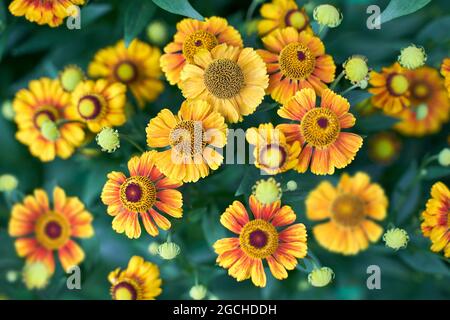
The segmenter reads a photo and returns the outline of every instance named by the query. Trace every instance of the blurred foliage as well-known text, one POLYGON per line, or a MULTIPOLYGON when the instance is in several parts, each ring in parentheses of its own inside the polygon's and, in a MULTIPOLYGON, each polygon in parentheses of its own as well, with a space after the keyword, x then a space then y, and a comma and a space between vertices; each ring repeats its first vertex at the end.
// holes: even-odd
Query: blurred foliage
MULTIPOLYGON (((220 213, 235 199, 247 202, 253 184, 261 178, 257 169, 250 165, 224 165, 211 176, 196 183, 183 186, 184 218, 173 222, 171 237, 181 248, 181 255, 175 261, 165 261, 148 253, 147 247, 154 239, 144 233, 139 240, 131 240, 111 230, 111 220, 99 198, 107 173, 113 170, 125 170, 129 156, 139 151, 125 141, 116 153, 87 156, 80 152, 68 160, 43 164, 29 154, 27 149, 14 139, 16 124, 0 118, 0 173, 11 173, 18 176, 20 193, 29 194, 39 186, 49 191, 55 185, 62 186, 68 194, 79 196, 94 216, 95 237, 80 242, 87 256, 82 265, 82 290, 68 290, 65 286, 66 276, 59 267, 48 288, 42 291, 29 292, 20 281, 11 284, 6 281, 6 271, 22 269, 23 261, 16 256, 12 239, 6 233, 12 203, 21 197, 0 197, 0 294, 19 299, 110 299, 107 274, 118 266, 125 267, 131 255, 139 255, 160 265, 163 282, 163 293, 159 299, 189 298, 188 293, 196 278, 220 299, 410 299, 429 298, 448 299, 450 295, 448 261, 429 251, 430 241, 421 236, 419 220, 432 184, 439 179, 449 181, 449 170, 436 162, 424 163, 448 144, 449 124, 440 133, 419 139, 402 138, 403 146, 396 161, 389 165, 379 165, 370 160, 366 143, 346 172, 364 171, 383 186, 390 199, 389 215, 383 223, 385 228, 392 225, 406 229, 412 238, 408 248, 397 253, 385 247, 381 241, 357 256, 347 257, 329 253, 317 245, 310 232, 308 244, 311 253, 285 281, 277 281, 268 275, 268 286, 263 289, 255 288, 250 281, 238 283, 221 268, 214 265, 216 256, 211 247, 212 243, 227 234, 219 222, 220 213), (305 283, 312 261, 331 267, 336 273, 335 281, 326 288, 311 288, 305 283), (366 268, 374 263, 382 269, 382 290, 367 290, 366 285, 366 268)), ((12 99, 17 90, 26 86, 29 80, 44 76, 54 77, 67 64, 77 64, 85 70, 96 51, 123 38, 129 42, 134 36, 146 40, 145 27, 155 19, 164 21, 172 35, 181 16, 172 14, 162 9, 193 17, 219 15, 227 18, 231 24, 241 31, 246 46, 262 47, 257 35, 246 32, 246 17, 251 0, 192 0, 190 6, 187 1, 143 0, 123 1, 119 0, 101 1, 91 0, 81 11, 81 30, 70 30, 62 26, 56 29, 37 25, 9 14, 5 1, 0 2, 0 101, 12 99), (178 2, 185 6, 176 7, 178 2)), ((438 68, 443 57, 449 55, 450 2, 445 0, 425 1, 396 1, 426 5, 422 10, 400 6, 403 12, 387 1, 376 1, 381 8, 386 8, 384 20, 389 21, 379 30, 366 28, 367 8, 373 0, 330 1, 342 10, 344 18, 340 28, 329 30, 324 39, 327 49, 339 66, 352 54, 362 54, 368 57, 370 68, 378 69, 395 61, 400 49, 412 43, 424 46, 428 54, 428 65, 438 68)), ((179 89, 166 83, 165 91, 157 101, 134 113, 128 122, 120 131, 128 134, 140 145, 145 146, 145 125, 164 106, 176 111, 183 100, 179 89)), ((275 177, 284 187, 289 179, 297 182, 299 190, 283 194, 282 202, 293 207, 300 221, 311 227, 305 216, 304 200, 309 191, 326 179, 336 183, 343 169, 333 176, 326 177, 289 172, 275 177)), ((381 115, 357 116, 356 132, 368 138, 373 133, 390 129, 396 121, 381 115)), ((245 129, 263 122, 280 123, 281 119, 276 114, 276 105, 267 97, 264 103, 239 126, 245 129)), ((355 90, 347 94, 355 115, 354 105, 370 96, 365 91, 355 90)), ((327 1, 309 1, 308 8, 327 1)), ((164 243, 168 234, 162 234, 156 239, 164 243)), ((85 148, 98 148, 94 141, 85 148)), ((259 17, 259 5, 253 15, 259 17)))

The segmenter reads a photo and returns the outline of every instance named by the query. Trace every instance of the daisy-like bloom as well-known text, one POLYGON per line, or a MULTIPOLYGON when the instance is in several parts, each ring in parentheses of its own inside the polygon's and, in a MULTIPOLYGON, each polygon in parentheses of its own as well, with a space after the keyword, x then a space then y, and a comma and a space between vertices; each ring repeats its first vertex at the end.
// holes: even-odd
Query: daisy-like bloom
POLYGON ((81 263, 85 256, 83 251, 80 247, 72 238, 88 238, 93 236, 94 230, 91 223, 93 219, 92 215, 86 210, 82 202, 76 197, 68 197, 61 188, 55 187, 53 193, 53 207, 50 206, 48 197, 46 192, 40 189, 34 190, 34 196, 30 195, 25 197, 23 203, 15 204, 12 210, 9 226, 9 235, 18 238, 15 242, 15 246, 18 256, 26 258, 27 263, 42 262, 48 267, 51 274, 53 274, 55 267, 54 253, 57 252, 63 269, 66 270, 81 263))
POLYGON ((29 83, 29 88, 20 90, 16 95, 13 103, 13 107, 15 112, 15 121, 18 126, 16 137, 20 142, 28 146, 32 155, 39 158, 42 161, 51 161, 57 156, 67 160, 74 152, 75 148, 81 145, 84 139, 85 134, 80 123, 68 122, 63 123, 58 126, 59 132, 59 138, 50 140, 46 139, 41 131, 41 127, 45 122, 50 121, 55 122, 67 120, 71 120, 68 111, 70 104, 70 94, 66 93, 61 86, 58 80, 52 80, 48 78, 42 78, 38 80, 34 80, 29 83))
POLYGON ((257 128, 251 128, 246 131, 246 140, 254 147, 253 154, 255 166, 268 174, 274 175, 280 173, 285 172, 296 167, 298 163, 298 159, 301 149, 299 141, 293 141, 292 143, 288 143, 286 138, 282 131, 273 127, 272 123, 262 124, 257 128))
POLYGON ((238 31, 233 27, 228 25, 227 19, 217 17, 206 18, 204 22, 194 19, 188 18, 184 19, 177 24, 177 32, 174 36, 173 42, 169 43, 164 49, 164 53, 160 60, 161 67, 164 72, 169 83, 173 85, 180 83, 180 75, 186 63, 193 63, 195 54, 202 49, 211 50, 218 45, 224 43, 232 46, 241 47, 243 46, 242 38, 238 31))
POLYGON ((288 99, 295 95, 297 91, 303 88, 313 88, 319 96, 323 90, 327 87, 326 83, 330 83, 334 80, 336 68, 332 56, 325 54, 325 46, 319 38, 305 31, 299 33, 295 28, 291 27, 281 29, 277 29, 261 40, 267 50, 257 50, 258 54, 262 57, 266 64, 270 79, 267 91, 271 95, 273 99, 282 104, 286 103, 288 99))
POLYGON ((110 83, 104 79, 94 81, 90 80, 80 83, 72 93, 72 105, 69 110, 72 117, 78 119, 86 124, 90 131, 97 133, 101 131, 104 127, 121 126, 126 122, 125 108, 126 98, 126 86, 120 82, 110 83))
POLYGON ((389 164, 393 162, 398 156, 402 145, 400 139, 394 133, 390 132, 380 132, 369 138, 369 157, 374 161, 383 164, 389 164))
POLYGON ((156 164, 163 174, 177 181, 190 182, 194 182, 209 175, 210 170, 216 170, 222 164, 223 158, 222 154, 214 149, 224 147, 226 143, 227 129, 224 118, 209 105, 206 101, 200 100, 194 101, 184 101, 177 115, 174 115, 170 110, 164 109, 154 118, 150 121, 146 129, 147 137, 147 144, 153 148, 159 148, 170 147, 169 149, 160 152, 155 156, 156 164))
POLYGON ((447 90, 447 92, 450 98, 450 58, 447 58, 443 60, 441 67, 441 74, 444 76, 445 80, 445 86, 447 90))
POLYGON ((344 168, 353 160, 358 150, 361 148, 363 140, 359 135, 347 132, 341 130, 353 127, 356 121, 354 116, 349 111, 350 106, 347 100, 341 96, 328 89, 324 90, 322 94, 320 107, 316 107, 316 95, 313 89, 301 89, 283 106, 278 110, 278 114, 284 118, 301 122, 298 124, 283 124, 276 126, 285 134, 288 144, 298 140, 302 148, 296 170, 303 174, 311 166, 311 172, 318 175, 333 174, 336 168, 344 168))
POLYGON ((268 34, 276 29, 290 26, 293 27, 300 32, 305 30, 312 34, 312 30, 310 26, 310 20, 306 13, 304 8, 299 9, 295 1, 293 0, 272 0, 272 2, 263 4, 260 10, 260 13, 263 19, 258 22, 258 31, 261 36, 268 34))
POLYGON ((107 175, 108 179, 103 188, 101 195, 102 202, 108 206, 107 211, 109 215, 114 216, 112 223, 112 228, 119 233, 125 233, 127 237, 131 239, 140 237, 141 233, 141 228, 138 217, 141 217, 144 227, 148 234, 155 236, 159 234, 158 227, 164 230, 168 230, 171 226, 170 221, 160 213, 164 213, 178 219, 182 217, 182 194, 177 190, 182 184, 167 177, 158 170, 155 165, 155 161, 156 151, 144 152, 141 156, 132 157, 128 162, 129 178, 124 173, 113 171, 107 175))
POLYGON ((409 92, 410 84, 406 74, 406 70, 396 63, 390 67, 383 68, 381 73, 374 71, 370 71, 370 78, 369 82, 372 87, 367 90, 373 94, 372 103, 375 107, 382 109, 388 114, 397 114, 406 108, 410 106, 409 92))
POLYGON ((427 66, 408 71, 407 75, 410 83, 410 92, 411 106, 401 112, 398 116, 401 120, 393 127, 402 134, 409 136, 422 136, 438 132, 444 123, 448 122, 450 111, 450 101, 442 79, 439 75, 438 70, 427 66))
POLYGON ((432 245, 430 249, 434 252, 444 251, 445 258, 450 258, 450 232, 449 228, 450 224, 450 192, 447 186, 441 182, 436 182, 431 189, 431 197, 426 204, 426 209, 422 213, 422 217, 423 221, 421 225, 422 232, 425 237, 430 238, 432 245))
POLYGON ((386 216, 388 201, 381 186, 375 183, 371 183, 370 178, 366 173, 358 172, 352 177, 347 174, 343 174, 336 188, 328 181, 321 182, 308 196, 306 200, 306 214, 309 219, 315 221, 329 220, 313 227, 313 234, 320 245, 333 252, 341 253, 345 255, 353 255, 368 248, 369 242, 375 242, 380 238, 383 233, 383 228, 372 220, 383 220, 386 216))
POLYGON ((88 74, 92 77, 105 78, 110 82, 120 82, 124 84, 129 88, 136 99, 140 107, 144 106, 146 102, 151 102, 157 99, 164 88, 163 82, 160 79, 162 73, 159 64, 161 53, 159 48, 151 46, 141 41, 134 39, 127 48, 123 40, 119 41, 115 46, 108 47, 101 50, 96 54, 88 69, 88 74))
POLYGON ((48 24, 51 27, 56 27, 62 24, 65 18, 74 14, 73 10, 71 8, 76 5, 80 6, 85 4, 86 0, 45 0, 41 1, 33 0, 13 0, 9 6, 9 11, 16 16, 25 16, 26 19, 32 22, 35 22, 40 25, 48 24))
POLYGON ((153 300, 162 293, 161 285, 162 283, 158 266, 150 262, 144 261, 143 257, 133 256, 128 263, 128 267, 124 270, 117 268, 108 275, 108 279, 112 286, 111 287, 110 292, 113 300, 153 300))
POLYGON ((260 287, 266 287, 266 276, 263 265, 263 260, 266 260, 273 276, 280 280, 288 278, 287 270, 293 270, 297 264, 297 258, 304 258, 307 253, 307 235, 305 226, 301 223, 295 224, 296 215, 290 206, 282 206, 279 200, 267 206, 259 202, 254 196, 250 196, 249 203, 254 219, 250 218, 244 205, 238 201, 234 201, 221 216, 220 221, 223 226, 239 236, 217 240, 213 247, 218 256, 216 262, 222 267, 228 270, 229 275, 241 281, 251 278, 254 285, 260 287))
POLYGON ((217 46, 210 51, 206 50, 200 50, 194 57, 194 62, 185 66, 181 74, 181 81, 179 85, 185 98, 188 99, 200 99, 208 101, 214 109, 222 114, 228 122, 235 123, 243 120, 243 117, 253 113, 260 104, 264 98, 266 89, 269 81, 265 64, 259 55, 251 48, 242 48, 230 46, 226 44, 222 44, 217 46))

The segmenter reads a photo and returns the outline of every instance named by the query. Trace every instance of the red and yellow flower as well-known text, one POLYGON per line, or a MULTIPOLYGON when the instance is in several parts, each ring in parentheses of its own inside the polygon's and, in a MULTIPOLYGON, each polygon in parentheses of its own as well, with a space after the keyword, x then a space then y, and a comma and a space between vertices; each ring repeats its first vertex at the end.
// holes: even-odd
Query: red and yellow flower
POLYGON ((206 50, 199 51, 194 57, 194 63, 186 64, 181 74, 181 81, 179 85, 185 98, 188 99, 199 99, 206 100, 217 111, 222 114, 227 121, 233 123, 243 120, 243 117, 253 113, 263 100, 265 95, 265 90, 268 85, 268 77, 266 67, 260 56, 251 48, 240 48, 222 44, 217 46, 210 51, 206 50))
POLYGON ((409 136, 422 136, 435 133, 439 131, 444 123, 449 120, 450 108, 450 102, 448 94, 443 81, 436 69, 427 66, 408 71, 407 75, 410 86, 410 95, 411 103, 410 107, 402 111, 398 116, 401 120, 393 127, 402 134, 409 136))
POLYGON ((147 135, 147 144, 153 148, 161 148, 170 147, 169 149, 159 152, 155 157, 156 165, 162 173, 175 180, 186 182, 194 182, 209 175, 210 170, 217 170, 222 163, 223 159, 223 155, 215 149, 224 147, 226 143, 227 131, 227 127, 224 119, 221 114, 215 111, 206 101, 200 100, 184 101, 177 115, 175 115, 168 109, 164 109, 158 113, 158 115, 150 121, 146 129, 147 135))
POLYGON ((410 106, 410 98, 409 100, 410 92, 409 90, 410 86, 410 82, 407 75, 407 71, 397 63, 389 67, 382 68, 381 74, 375 71, 370 71, 370 78, 369 82, 372 86, 368 91, 374 95, 372 98, 372 104, 376 107, 381 109, 388 114, 397 114, 410 106))
POLYGON ((306 214, 309 220, 318 221, 328 220, 313 227, 313 234, 320 245, 330 251, 340 253, 346 255, 353 255, 368 248, 370 242, 375 242, 380 238, 383 233, 383 228, 372 220, 380 221, 385 219, 387 211, 388 201, 381 186, 375 183, 371 183, 370 178, 366 173, 358 172, 352 177, 347 174, 343 174, 336 188, 328 181, 321 182, 308 196, 306 200, 306 214))
POLYGON ((83 204, 77 197, 67 197, 65 191, 58 187, 55 187, 53 193, 53 207, 50 206, 47 194, 44 190, 38 189, 34 191, 34 196, 30 195, 25 197, 23 203, 15 204, 12 210, 9 226, 9 235, 18 238, 15 242, 15 246, 18 256, 26 258, 27 263, 38 262, 44 263, 48 267, 50 272, 53 273, 55 269, 55 264, 54 253, 57 252, 63 269, 66 271, 70 268, 79 264, 83 261, 85 256, 83 251, 80 247, 72 238, 88 238, 93 236, 94 230, 91 223, 93 219, 92 215, 86 210, 83 204))
POLYGON ((110 83, 104 79, 93 81, 90 80, 80 83, 72 93, 72 106, 70 110, 72 117, 86 123, 89 130, 95 133, 99 132, 105 127, 122 126, 126 121, 125 111, 126 95, 126 86, 120 82, 110 83))
POLYGON ((266 3, 261 6, 260 13, 263 19, 258 22, 258 30, 260 35, 266 35, 278 28, 291 27, 295 28, 298 32, 305 31, 312 33, 310 25, 310 20, 304 8, 299 9, 298 6, 294 0, 273 0, 269 3, 266 3))
POLYGON ((264 45, 267 50, 257 50, 258 54, 262 57, 266 64, 269 75, 269 85, 267 92, 271 95, 273 99, 282 104, 286 103, 288 99, 295 95, 296 92, 304 88, 313 88, 319 96, 327 86, 326 83, 330 83, 334 80, 336 68, 333 59, 330 55, 325 54, 325 46, 319 38, 305 31, 299 33, 293 26, 281 29, 277 29, 262 39, 264 45))
POLYGON ((9 11, 16 16, 24 16, 29 21, 38 23, 40 25, 48 24, 51 27, 56 27, 62 24, 66 17, 74 15, 77 11, 73 10, 74 6, 84 5, 86 1, 84 0, 47 0, 43 1, 31 0, 13 0, 9 6, 9 11))
POLYGON ((287 143, 286 138, 281 130, 275 129, 271 123, 262 124, 257 128, 251 128, 247 130, 246 138, 249 143, 254 146, 253 155, 255 159, 255 166, 263 170, 269 174, 276 174, 284 172, 293 168, 298 164, 298 159, 301 149, 299 141, 295 141, 291 144, 287 143))
POLYGON ((28 146, 30 151, 33 156, 37 157, 42 161, 52 161, 57 156, 64 159, 69 158, 74 152, 76 147, 80 146, 83 142, 85 136, 81 123, 67 122, 64 120, 73 120, 68 111, 70 104, 70 94, 66 93, 61 86, 58 80, 52 80, 48 78, 40 78, 42 79, 30 81, 28 89, 23 89, 17 92, 13 102, 13 106, 15 113, 15 121, 18 127, 16 138, 22 143, 28 146), (41 126, 47 121, 57 122, 62 121, 58 126, 59 138, 50 140, 45 138, 41 131, 41 126))
POLYGON ((426 209, 422 213, 422 217, 423 221, 421 227, 423 235, 431 240, 432 244, 431 249, 434 252, 444 251, 445 258, 450 258, 450 192, 447 186, 441 182, 436 182, 431 189, 431 197, 426 204, 426 209))
POLYGON ((159 171, 155 165, 155 161, 156 151, 144 152, 141 156, 132 157, 128 162, 129 178, 124 173, 115 171, 111 172, 107 175, 108 179, 103 188, 101 195, 102 202, 108 206, 107 213, 114 217, 112 224, 112 228, 119 233, 125 233, 127 237, 131 239, 140 237, 141 233, 141 227, 139 221, 140 216, 145 229, 150 236, 156 236, 160 233, 157 227, 167 231, 171 226, 170 221, 161 212, 175 218, 182 218, 182 194, 176 189, 183 184, 167 177, 159 171))
POLYGON ((278 114, 283 118, 301 122, 298 124, 282 124, 277 126, 285 135, 288 143, 299 141, 302 149, 296 169, 301 173, 305 172, 310 166, 312 173, 320 175, 327 174, 333 174, 336 168, 343 168, 352 162, 358 150, 361 148, 363 140, 359 135, 347 132, 343 132, 342 129, 350 128, 354 126, 356 119, 349 111, 350 106, 347 100, 341 96, 328 89, 322 91, 321 105, 316 108, 316 95, 314 90, 307 88, 299 91, 283 106, 278 110, 278 114))
POLYGON ((112 286, 110 290, 111 294, 113 300, 153 300, 162 293, 161 287, 162 283, 158 266, 150 262, 144 261, 143 257, 133 256, 128 263, 128 267, 124 270, 117 268, 108 275, 108 279, 112 286))
POLYGON ((305 226, 301 223, 293 224, 296 220, 296 215, 289 206, 282 206, 279 200, 267 205, 258 202, 254 196, 250 196, 249 203, 253 216, 253 220, 249 216, 247 210, 241 202, 235 200, 221 216, 220 221, 223 226, 239 237, 226 238, 216 241, 213 247, 218 256, 216 261, 222 267, 228 270, 228 274, 238 281, 242 281, 250 278, 255 286, 266 287, 266 275, 264 271, 263 260, 267 261, 270 271, 275 278, 280 280, 288 278, 287 270, 293 270, 297 264, 297 259, 305 257, 307 253, 307 235, 305 226))
POLYGON ((193 63, 195 54, 202 49, 211 50, 218 45, 224 43, 232 46, 241 47, 243 46, 242 38, 238 31, 227 23, 226 19, 218 17, 212 17, 202 21, 188 18, 184 19, 177 24, 177 32, 174 36, 173 42, 169 43, 164 49, 165 54, 163 54, 160 60, 161 67, 164 72, 169 83, 173 85, 180 83, 180 75, 186 63, 193 63))
POLYGON ((88 69, 88 73, 91 77, 98 78, 105 78, 110 82, 120 82, 126 85, 130 90, 136 99, 140 107, 144 106, 146 102, 151 102, 157 99, 164 88, 163 82, 160 79, 162 73, 159 64, 161 53, 159 48, 151 46, 141 41, 134 39, 127 48, 124 41, 120 41, 114 46, 108 47, 101 50, 96 54, 88 69))
POLYGON ((441 67, 441 73, 443 77, 444 75, 445 81, 445 86, 447 90, 447 92, 450 98, 450 58, 447 58, 443 60, 441 67))

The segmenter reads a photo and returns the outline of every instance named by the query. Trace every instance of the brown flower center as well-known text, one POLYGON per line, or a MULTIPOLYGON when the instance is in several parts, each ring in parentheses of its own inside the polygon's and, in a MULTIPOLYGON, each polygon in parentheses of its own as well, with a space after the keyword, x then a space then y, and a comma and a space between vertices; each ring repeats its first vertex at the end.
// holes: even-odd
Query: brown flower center
POLYGON ((189 63, 193 63, 195 54, 201 49, 206 49, 209 51, 218 45, 217 38, 212 34, 206 31, 202 30, 198 30, 193 33, 187 37, 183 44, 183 49, 182 49, 184 57, 186 58, 189 63))
POLYGON ((204 83, 208 90, 216 97, 222 99, 228 99, 237 95, 244 86, 244 75, 239 65, 235 62, 229 59, 218 59, 214 61, 206 68, 204 76, 204 83))
POLYGON ((280 54, 279 62, 280 64, 280 69, 283 75, 291 79, 299 80, 308 78, 314 70, 315 64, 315 58, 309 48, 301 43, 295 42, 296 43, 291 43, 284 47, 280 54))
POLYGON ((362 199, 354 195, 348 194, 340 195, 333 201, 331 209, 332 214, 332 218, 340 225, 348 227, 352 227, 360 224, 360 223, 365 217, 365 207, 364 203, 362 199))

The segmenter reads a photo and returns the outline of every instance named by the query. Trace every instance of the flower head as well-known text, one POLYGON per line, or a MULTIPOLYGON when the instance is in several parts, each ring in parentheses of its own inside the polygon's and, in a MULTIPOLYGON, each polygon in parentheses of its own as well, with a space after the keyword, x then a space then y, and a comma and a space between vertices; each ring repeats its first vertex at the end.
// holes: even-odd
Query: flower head
POLYGON ((144 261, 143 257, 133 256, 130 260, 126 269, 122 270, 118 268, 113 271, 108 275, 108 279, 111 284, 110 292, 113 300, 153 300, 162 293, 161 286, 162 282, 158 266, 150 262, 144 261))
POLYGON ((262 39, 264 45, 267 50, 257 50, 258 54, 262 57, 267 66, 267 71, 269 75, 269 86, 267 89, 267 93, 271 94, 272 98, 281 104, 285 103, 298 91, 304 88, 313 88, 319 96, 326 87, 326 83, 330 83, 334 80, 336 68, 332 56, 325 54, 325 46, 319 38, 305 31, 299 33, 297 30, 291 27, 281 29, 277 29, 262 39))
POLYGON ((316 7, 313 12, 313 17, 315 21, 317 21, 318 24, 332 28, 339 26, 343 18, 342 13, 335 7, 331 5, 327 4, 323 4, 316 7))
POLYGON ((158 253, 160 257, 166 260, 171 260, 175 258, 179 255, 180 251, 180 247, 175 243, 171 242, 166 242, 158 246, 158 253))
POLYGON ((190 297, 195 300, 202 300, 206 297, 207 293, 207 289, 205 286, 201 285, 196 285, 192 287, 189 292, 190 297))
POLYGON ((93 236, 94 230, 91 223, 93 219, 91 214, 85 210, 84 206, 77 197, 68 197, 62 188, 55 187, 53 191, 53 207, 50 206, 48 196, 46 192, 40 189, 35 190, 33 196, 26 196, 23 202, 14 205, 9 223, 9 235, 13 237, 19 237, 15 241, 15 246, 18 256, 26 258, 27 263, 36 262, 44 263, 52 275, 55 269, 54 253, 57 252, 63 269, 66 270, 81 263, 85 256, 83 250, 72 238, 88 238, 93 236))
POLYGON ((17 178, 13 175, 9 174, 2 174, 4 175, 0 175, 0 192, 10 192, 16 189, 19 183, 17 178))
POLYGON ((369 68, 367 64, 367 58, 359 55, 355 55, 346 60, 343 65, 344 70, 346 78, 352 82, 353 84, 357 84, 369 78, 369 68))
POLYGON ((324 287, 328 285, 334 278, 335 275, 332 269, 327 267, 323 267, 319 268, 316 268, 308 274, 308 281, 312 286, 317 287, 324 287))
POLYGON ((261 180, 257 181, 255 185, 252 188, 252 194, 256 197, 258 201, 264 204, 270 204, 277 201, 281 198, 282 192, 280 185, 274 178, 270 178, 266 180, 261 180))
POLYGON ((382 188, 377 184, 371 183, 370 178, 366 173, 358 172, 352 177, 347 174, 342 175, 336 188, 330 182, 326 181, 321 182, 308 196, 306 200, 306 215, 311 220, 316 221, 329 220, 313 227, 314 236, 321 246, 331 251, 347 255, 353 255, 368 248, 369 242, 376 242, 381 236, 383 232, 383 228, 376 224, 373 220, 381 221, 386 217, 388 201, 382 188))
POLYGON ((60 72, 59 76, 59 80, 62 86, 66 91, 71 92, 75 89, 77 85, 85 79, 85 75, 82 69, 75 65, 70 65, 66 67, 60 72))
POLYGON ((22 278, 25 285, 29 290, 36 289, 43 289, 47 286, 50 279, 52 275, 51 271, 46 264, 41 262, 37 261, 33 262, 26 263, 23 269, 22 274, 22 278))
POLYGON ((386 231, 383 236, 383 241, 385 242, 386 246, 395 250, 398 250, 406 247, 408 243, 409 239, 408 233, 404 230, 399 228, 393 228, 386 231))
POLYGON ((402 145, 400 139, 394 133, 390 132, 380 132, 370 137, 368 142, 369 146, 369 157, 374 161, 383 164, 389 164, 393 162, 399 155, 400 150, 402 145))
POLYGON ((402 49, 400 54, 398 57, 398 61, 400 65, 408 69, 415 69, 424 65, 427 59, 427 56, 423 47, 418 47, 414 45, 409 46, 402 49))
POLYGON ((243 204, 238 201, 234 201, 221 216, 220 223, 239 237, 226 238, 216 241, 213 247, 218 256, 216 261, 222 267, 228 269, 228 274, 238 281, 242 281, 251 278, 254 285, 260 287, 266 287, 266 276, 263 265, 263 260, 267 261, 270 270, 274 277, 280 280, 287 278, 288 274, 286 270, 293 270, 297 264, 297 258, 305 258, 307 251, 307 240, 306 227, 302 224, 293 224, 296 219, 296 215, 289 206, 281 206, 280 200, 268 205, 260 203, 254 196, 250 196, 249 203, 254 218, 251 218, 243 204))
POLYGON ((359 135, 342 131, 345 129, 353 127, 356 121, 355 117, 349 112, 350 105, 346 99, 330 90, 327 89, 322 92, 321 105, 316 108, 316 95, 313 89, 301 89, 284 105, 278 110, 278 114, 283 118, 300 122, 292 124, 282 124, 277 126, 285 135, 288 143, 299 142, 302 150, 299 155, 296 170, 303 173, 311 166, 311 172, 318 175, 329 174, 333 174, 336 168, 343 168, 352 162, 358 150, 361 148, 363 140, 359 135))
POLYGON ((109 127, 105 127, 97 134, 96 138, 97 144, 101 147, 102 151, 106 152, 111 153, 117 150, 120 146, 120 137, 118 131, 109 127))

